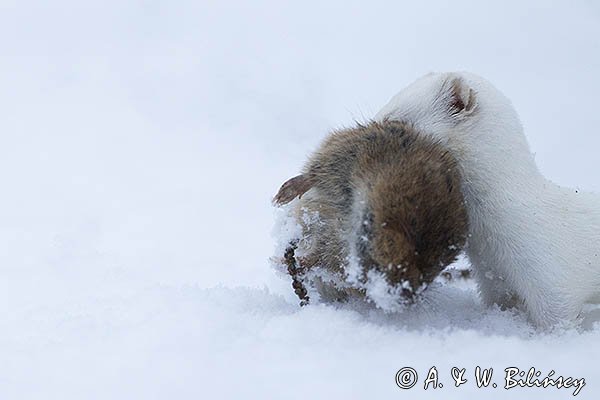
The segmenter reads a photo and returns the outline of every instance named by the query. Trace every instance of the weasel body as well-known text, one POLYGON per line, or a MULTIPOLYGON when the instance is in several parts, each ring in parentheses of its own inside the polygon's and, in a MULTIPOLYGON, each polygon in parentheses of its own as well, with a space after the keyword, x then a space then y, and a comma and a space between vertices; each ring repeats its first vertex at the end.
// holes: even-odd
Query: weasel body
POLYGON ((483 300, 489 304, 498 304, 505 307, 522 306, 535 324, 541 327, 550 327, 577 319, 585 302, 600 299, 600 199, 595 195, 560 187, 544 178, 536 166, 517 114, 507 98, 483 78, 467 73, 428 74, 398 93, 375 117, 376 121, 400 121, 410 124, 439 141, 456 157, 462 178, 462 188, 469 220, 469 238, 466 248, 483 300))

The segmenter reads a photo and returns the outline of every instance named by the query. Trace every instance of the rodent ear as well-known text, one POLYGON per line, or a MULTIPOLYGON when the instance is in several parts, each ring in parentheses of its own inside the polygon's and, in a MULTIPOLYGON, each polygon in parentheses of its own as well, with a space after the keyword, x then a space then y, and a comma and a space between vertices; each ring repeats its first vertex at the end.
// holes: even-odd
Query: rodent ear
POLYGON ((292 178, 286 181, 281 187, 276 195, 272 200, 273 204, 278 206, 286 204, 292 201, 295 197, 300 197, 310 189, 313 185, 312 180, 307 176, 302 174, 292 178))
POLYGON ((469 115, 474 111, 477 105, 476 93, 462 78, 458 77, 449 81, 450 91, 448 107, 450 115, 457 116, 469 115))

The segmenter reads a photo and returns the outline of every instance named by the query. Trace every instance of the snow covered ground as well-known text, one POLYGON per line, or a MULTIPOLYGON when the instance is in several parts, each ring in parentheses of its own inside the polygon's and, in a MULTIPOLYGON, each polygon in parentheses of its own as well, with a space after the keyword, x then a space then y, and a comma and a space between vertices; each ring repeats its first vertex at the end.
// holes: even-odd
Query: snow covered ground
POLYGON ((470 70, 490 79, 515 102, 541 170, 557 183, 600 192, 599 164, 600 8, 595 0, 471 2, 467 1, 360 2, 356 1, 97 1, 2 1, 0 12, 0 399, 103 399, 254 398, 258 399, 385 398, 572 398, 573 389, 502 389, 504 369, 512 366, 577 378, 585 378, 586 385, 576 398, 597 398, 600 393, 600 325, 546 335, 534 332, 521 315, 482 307, 472 285, 448 286, 430 294, 426 303, 394 316, 363 307, 313 305, 300 309, 288 282, 275 274, 268 261, 275 247, 271 232, 275 214, 269 200, 283 181, 294 175, 327 131, 371 117, 396 91, 427 71, 470 70), (394 384, 397 370, 411 366, 419 373, 418 385, 402 391, 394 384), (474 367, 493 368, 498 388, 475 388, 474 367), (437 366, 444 388, 423 390, 423 379, 431 366, 437 366), (466 368, 467 384, 455 389, 449 373, 452 366, 466 368))

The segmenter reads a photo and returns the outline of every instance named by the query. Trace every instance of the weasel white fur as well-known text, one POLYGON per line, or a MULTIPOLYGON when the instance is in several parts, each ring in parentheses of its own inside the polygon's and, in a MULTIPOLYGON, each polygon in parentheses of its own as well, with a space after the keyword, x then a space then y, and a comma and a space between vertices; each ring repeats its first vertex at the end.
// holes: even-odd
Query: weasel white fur
POLYGON ((509 100, 486 80, 469 73, 439 73, 425 76, 398 93, 375 117, 375 121, 396 120, 412 123, 421 131, 432 135, 442 141, 457 159, 462 175, 462 188, 469 218, 469 237, 466 249, 483 299, 488 304, 496 303, 504 307, 523 306, 534 324, 545 328, 576 320, 580 314, 584 302, 600 300, 600 198, 594 195, 560 187, 544 178, 537 169, 517 114, 509 100), (459 113, 453 111, 457 102, 464 106, 459 113))

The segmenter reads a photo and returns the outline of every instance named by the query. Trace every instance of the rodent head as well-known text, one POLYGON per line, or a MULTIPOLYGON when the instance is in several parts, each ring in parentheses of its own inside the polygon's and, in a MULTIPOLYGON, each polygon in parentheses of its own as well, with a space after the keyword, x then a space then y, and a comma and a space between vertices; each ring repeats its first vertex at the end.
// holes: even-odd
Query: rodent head
POLYGON ((362 213, 362 222, 359 226, 357 253, 365 270, 375 269, 382 273, 391 285, 400 285, 415 290, 424 284, 430 283, 458 255, 465 243, 468 230, 468 219, 461 190, 461 179, 456 161, 447 150, 430 138, 420 134, 413 128, 403 123, 389 121, 384 123, 369 125, 373 135, 367 145, 357 153, 357 166, 351 179, 356 187, 365 192, 362 198, 365 206, 354 209, 362 213))

